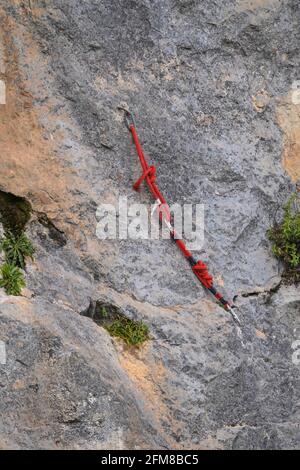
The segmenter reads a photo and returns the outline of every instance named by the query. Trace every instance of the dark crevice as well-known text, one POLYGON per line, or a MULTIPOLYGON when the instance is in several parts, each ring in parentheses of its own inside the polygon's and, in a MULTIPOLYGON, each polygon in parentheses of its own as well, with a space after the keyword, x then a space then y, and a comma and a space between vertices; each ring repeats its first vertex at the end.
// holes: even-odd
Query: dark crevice
POLYGON ((32 211, 31 204, 25 198, 6 192, 0 190, 0 221, 3 225, 5 231, 10 232, 15 235, 20 235, 24 230, 26 225, 30 219, 32 211))
POLYGON ((239 296, 240 297, 247 298, 252 297, 256 297, 265 293, 265 291, 253 291, 251 292, 247 292, 239 294, 234 296, 233 301, 237 300, 239 296))
POLYGON ((39 213, 37 214, 38 222, 46 228, 47 228, 50 239, 54 241, 58 246, 62 247, 66 245, 67 243, 67 239, 64 233, 64 232, 57 228, 54 224, 45 213, 39 213))
POLYGON ((62 418, 57 421, 60 423, 66 425, 75 425, 81 423, 82 420, 79 418, 62 418))
POLYGON ((119 308, 114 305, 107 302, 102 301, 98 300, 97 301, 91 300, 88 308, 80 313, 83 316, 90 318, 97 324, 100 326, 104 326, 110 323, 114 320, 124 315, 119 308))
POLYGON ((262 295, 267 295, 270 297, 269 298, 273 295, 278 292, 283 283, 283 282, 282 278, 277 284, 269 289, 259 290, 247 292, 243 292, 234 296, 233 300, 234 302, 240 297, 246 298, 253 297, 258 297, 262 295))
POLYGON ((291 284, 299 285, 300 281, 300 267, 298 268, 294 268, 286 267, 282 275, 283 281, 285 285, 293 285, 291 284))

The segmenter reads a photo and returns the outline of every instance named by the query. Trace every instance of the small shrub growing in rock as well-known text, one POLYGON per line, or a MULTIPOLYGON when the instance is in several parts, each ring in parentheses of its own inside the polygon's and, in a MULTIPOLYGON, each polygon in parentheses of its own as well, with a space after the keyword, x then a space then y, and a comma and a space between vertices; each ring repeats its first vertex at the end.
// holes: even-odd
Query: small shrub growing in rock
POLYGON ((0 269, 0 287, 3 287, 8 295, 16 295, 14 296, 20 295, 23 287, 25 287, 25 282, 23 274, 19 267, 8 263, 4 263, 0 269))
POLYGON ((108 332, 113 336, 119 337, 124 340, 127 345, 135 346, 139 346, 144 342, 149 339, 149 330, 148 326, 141 321, 136 321, 129 319, 124 316, 120 316, 109 325, 105 326, 108 332))
POLYGON ((10 232, 6 232, 4 236, 0 242, 0 251, 4 250, 6 260, 9 264, 25 269, 25 258, 29 257, 33 260, 34 249, 33 245, 24 232, 19 233, 21 234, 15 235, 10 232))
POLYGON ((120 308, 112 304, 98 300, 99 301, 91 301, 89 307, 81 313, 82 315, 92 319, 96 324, 106 329, 110 335, 121 338, 127 345, 134 346, 138 346, 140 345, 150 338, 149 329, 147 325, 141 321, 130 320, 121 310, 120 308))
POLYGON ((284 208, 284 215, 281 223, 275 223, 273 227, 268 232, 268 236, 272 244, 272 251, 277 258, 283 261, 286 267, 285 278, 290 280, 293 282, 300 282, 300 211, 297 205, 297 193, 294 193, 289 199, 284 208))

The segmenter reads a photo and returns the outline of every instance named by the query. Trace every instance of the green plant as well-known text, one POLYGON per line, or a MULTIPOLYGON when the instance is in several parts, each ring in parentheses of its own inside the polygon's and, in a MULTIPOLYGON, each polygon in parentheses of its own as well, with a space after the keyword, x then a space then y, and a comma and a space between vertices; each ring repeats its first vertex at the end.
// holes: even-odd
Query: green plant
POLYGON ((272 244, 272 250, 275 256, 284 262, 288 270, 294 270, 298 271, 300 267, 300 212, 297 206, 297 193, 294 193, 289 199, 287 203, 284 207, 284 213, 282 223, 275 223, 273 227, 268 230, 268 236, 272 244))
POLYGON ((126 344, 134 346, 138 346, 144 342, 149 339, 149 330, 148 326, 141 321, 135 321, 127 318, 123 316, 120 316, 109 325, 105 326, 108 332, 113 336, 119 337, 124 340, 126 344))
POLYGON ((4 263, 0 269, 0 276, 1 274, 0 283, 0 287, 3 287, 8 295, 20 295, 23 287, 25 287, 25 282, 24 277, 22 271, 18 267, 8 263, 4 263))
POLYGON ((25 257, 31 257, 33 260, 34 249, 33 245, 24 232, 17 235, 15 235, 11 232, 6 232, 5 235, 0 242, 0 251, 4 251, 7 264, 8 263, 20 267, 23 269, 25 268, 25 257))
POLYGON ((104 306, 103 305, 100 309, 99 313, 99 317, 102 319, 106 319, 109 318, 109 314, 106 307, 104 306))

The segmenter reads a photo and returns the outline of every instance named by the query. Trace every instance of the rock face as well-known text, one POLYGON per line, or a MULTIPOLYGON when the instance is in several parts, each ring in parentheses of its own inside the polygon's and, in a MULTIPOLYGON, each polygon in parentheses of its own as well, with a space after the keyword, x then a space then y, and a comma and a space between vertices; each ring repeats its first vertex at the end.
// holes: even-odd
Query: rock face
POLYGON ((169 448, 272 449, 300 447, 299 404, 300 400, 299 367, 293 357, 293 342, 300 338, 300 291, 296 286, 285 287, 281 282, 282 268, 272 256, 265 232, 300 176, 299 128, 300 100, 298 95, 300 6, 297 0, 246 1, 146 0, 89 0, 78 2, 58 0, 0 1, 0 78, 6 85, 6 105, 0 105, 0 191, 24 198, 32 205, 32 216, 26 231, 36 247, 35 261, 26 265, 27 288, 21 297, 9 297, 0 289, 0 340, 7 357, 0 365, 0 447, 5 449, 62 448, 169 448), (99 203, 117 203, 119 196, 128 196, 128 203, 151 201, 146 189, 134 194, 130 186, 141 172, 119 106, 127 106, 134 111, 145 151, 159 168, 158 183, 170 203, 205 203, 205 243, 202 251, 194 254, 207 261, 219 285, 240 307, 244 325, 244 348, 230 319, 200 287, 187 264, 170 241, 130 240, 99 240, 96 235, 96 210, 99 203), (110 336, 90 319, 82 315, 94 302, 102 302, 148 324, 153 338, 140 350, 132 350, 110 336))

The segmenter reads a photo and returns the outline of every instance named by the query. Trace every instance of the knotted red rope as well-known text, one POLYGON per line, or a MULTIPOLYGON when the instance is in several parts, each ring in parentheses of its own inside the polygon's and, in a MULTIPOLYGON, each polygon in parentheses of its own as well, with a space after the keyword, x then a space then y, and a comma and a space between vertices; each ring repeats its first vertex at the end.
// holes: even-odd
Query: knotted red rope
POLYGON ((133 189, 137 191, 138 189, 139 191, 140 186, 146 177, 149 176, 149 179, 152 185, 155 183, 156 177, 156 170, 155 166, 149 166, 148 168, 141 176, 136 182, 133 186, 133 189))
POLYGON ((134 189, 138 189, 141 183, 145 180, 147 183, 151 192, 155 199, 159 199, 162 204, 167 204, 165 199, 159 190, 155 182, 156 178, 156 170, 154 166, 149 167, 144 155, 135 127, 132 122, 129 128, 131 132, 136 148, 139 157, 143 172, 142 176, 140 177, 134 185, 134 189))
POLYGON ((238 317, 236 315, 233 311, 229 303, 215 288, 213 284, 213 277, 208 271, 206 264, 200 260, 196 261, 191 252, 187 249, 183 240, 177 239, 175 231, 169 222, 170 222, 170 214, 168 206, 156 183, 156 168, 153 166, 149 166, 147 162, 135 128, 135 124, 132 115, 127 111, 125 111, 126 123, 128 128, 131 133, 143 171, 143 173, 133 186, 133 188, 137 191, 145 180, 152 194, 158 203, 158 208, 162 208, 160 213, 160 217, 167 221, 171 236, 174 240, 176 244, 190 263, 193 271, 196 276, 205 288, 209 290, 222 305, 226 310, 230 312, 234 320, 239 323, 238 317))
POLYGON ((213 285, 213 278, 208 271, 206 264, 200 260, 192 267, 192 269, 194 273, 204 286, 208 289, 210 289, 213 285))

